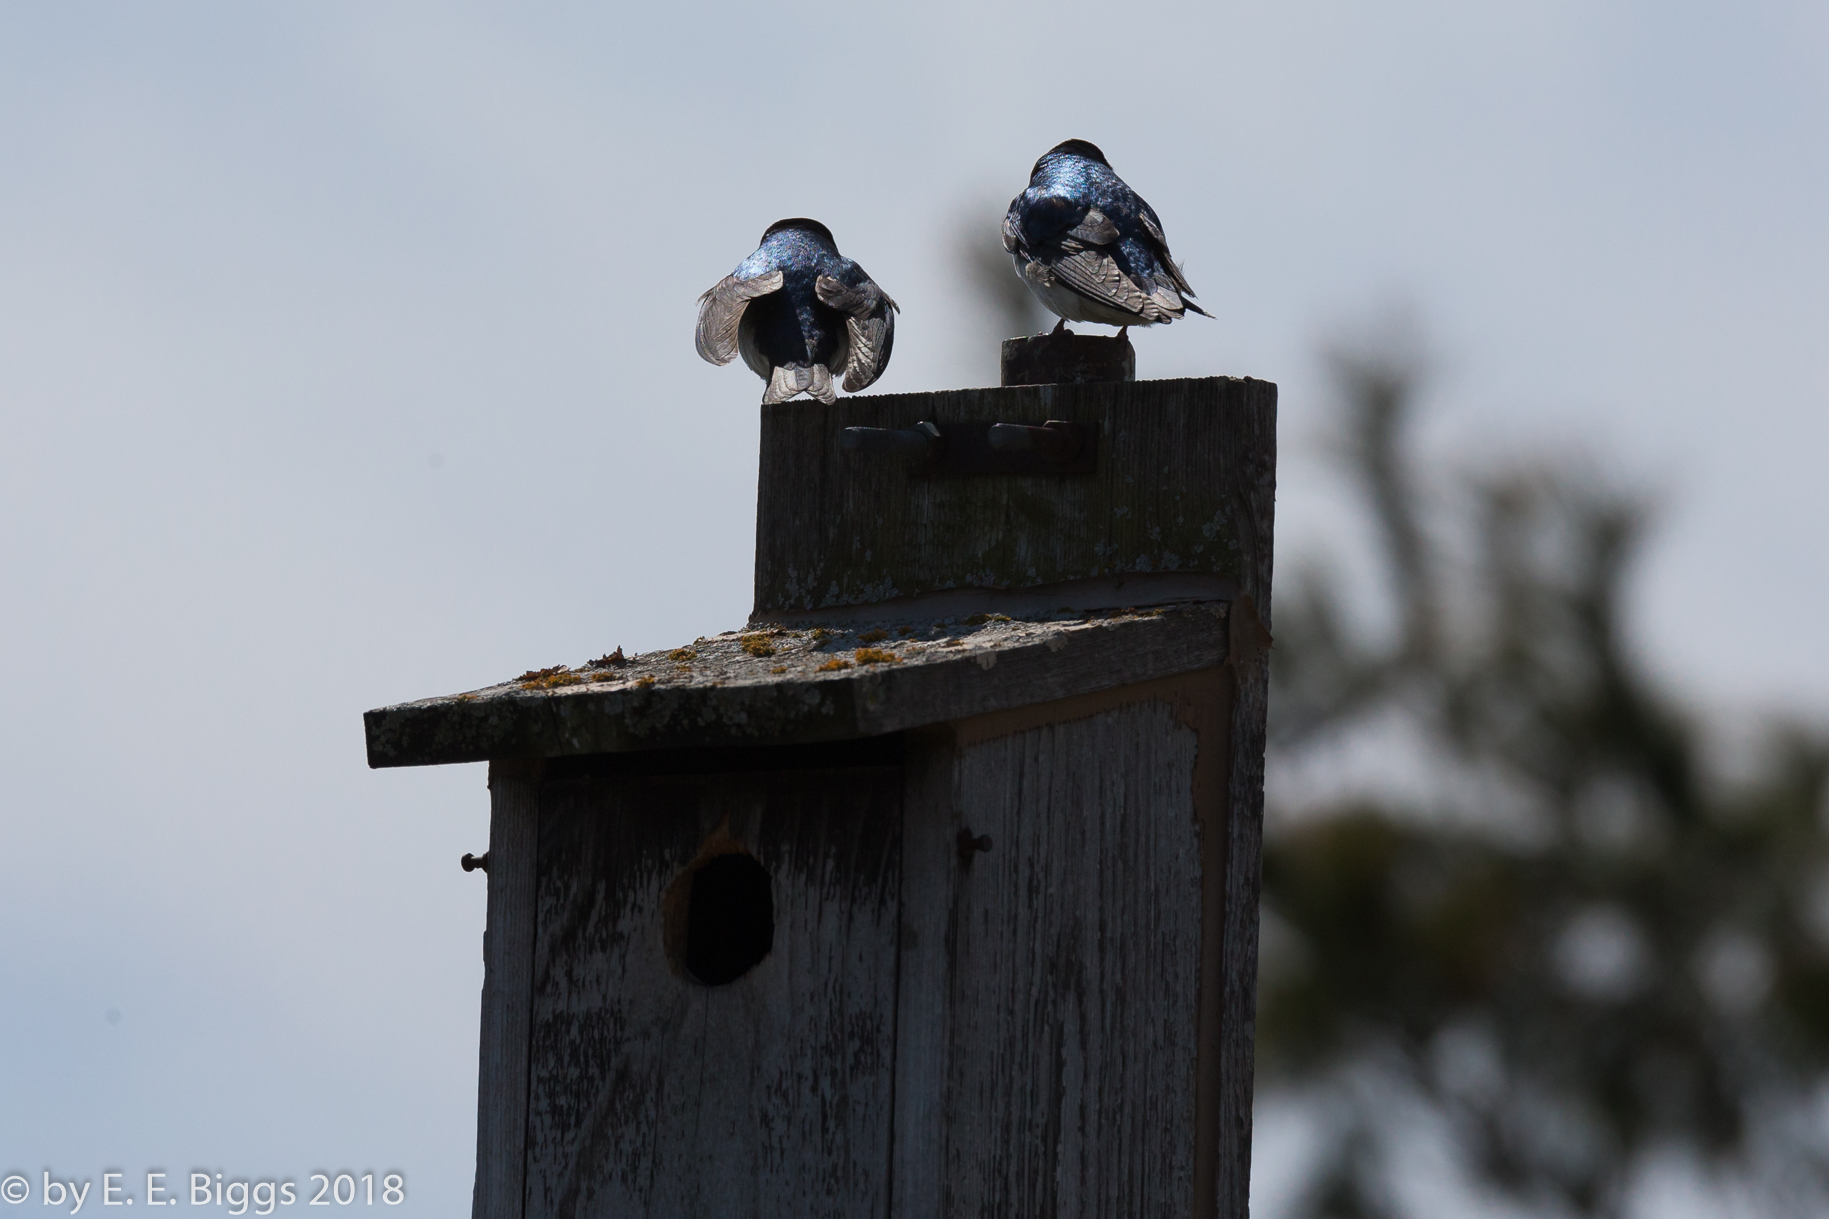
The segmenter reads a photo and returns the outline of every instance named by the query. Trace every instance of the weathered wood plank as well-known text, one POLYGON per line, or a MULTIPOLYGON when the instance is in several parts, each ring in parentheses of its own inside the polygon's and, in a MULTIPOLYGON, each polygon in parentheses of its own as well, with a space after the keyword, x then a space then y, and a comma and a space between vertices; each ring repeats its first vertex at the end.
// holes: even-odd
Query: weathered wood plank
MULTIPOLYGON (((1199 825, 1202 898, 1196 1117, 1192 1216, 1210 1219, 1221 1213, 1233 1219, 1234 1211, 1220 1211, 1220 1200, 1231 1184, 1225 1174, 1236 1160, 1236 1149, 1225 1144, 1235 1134, 1228 1125, 1234 1093, 1233 1057, 1241 1030, 1235 1028, 1237 985, 1227 971, 1236 968, 1236 955, 1227 951, 1239 935, 1234 921, 1247 917, 1254 930, 1258 915, 1255 905, 1242 912, 1237 906, 1237 869, 1258 867, 1255 855, 1240 847, 1238 820, 1250 812, 1233 804, 1236 692, 1230 668, 1200 680, 1182 681, 1175 704, 1180 719, 1196 730, 1200 742, 1194 777, 1196 819, 1199 825)), ((1246 1013, 1244 1033, 1249 1056, 1251 1013, 1246 1013)))
POLYGON ((1271 634, 1276 443, 1273 415, 1265 427, 1261 418, 1246 424, 1255 431, 1240 437, 1239 444, 1253 456, 1230 489, 1245 567, 1241 594, 1229 619, 1228 667, 1233 675, 1227 802, 1228 809, 1223 960, 1219 968, 1224 987, 1220 1076, 1223 1082, 1218 1116, 1215 1206, 1205 1212, 1231 1218, 1248 1216, 1252 1130, 1256 996, 1268 688, 1268 656, 1271 634))
POLYGON ((1001 383, 1004 387, 1072 383, 1130 382, 1136 380, 1136 353, 1126 335, 1108 336, 1076 333, 1066 330, 1004 339, 1001 346, 1001 383))
POLYGON ((957 780, 954 735, 949 727, 911 733, 907 743, 903 830, 902 923, 897 1010, 892 1219, 936 1219, 945 1214, 947 1097, 954 964, 952 954, 954 898, 960 866, 957 780))
POLYGON ((1233 660, 1228 666, 1235 682, 1230 731, 1224 930, 1218 971, 1223 987, 1219 1076, 1221 1081, 1217 1128, 1216 1205, 1204 1213, 1242 1219, 1248 1214, 1252 1132, 1256 1007, 1268 681, 1268 657, 1244 643, 1244 612, 1234 619, 1233 660))
POLYGON ((1249 378, 1208 378, 1120 383, 1030 386, 847 398, 833 405, 797 400, 763 408, 754 616, 758 619, 964 588, 1021 589, 1125 573, 1204 573, 1224 577, 1263 604, 1258 549, 1270 540, 1237 514, 1274 463, 1275 385, 1249 378), (840 454, 835 441, 845 426, 904 429, 920 421, 1039 424, 1050 419, 1093 424, 1099 435, 1098 469, 1089 477, 937 478, 881 458, 840 454))
POLYGON ((841 740, 873 736, 1213 667, 1227 656, 1226 602, 1194 602, 1143 613, 963 625, 888 623, 872 646, 892 651, 896 661, 820 671, 820 664, 854 657, 862 624, 812 650, 810 633, 779 643, 776 653, 759 657, 744 652, 738 635, 696 642, 691 663, 617 670, 612 679, 530 691, 513 681, 474 694, 423 700, 368 712, 365 720, 370 766, 428 765, 509 757, 549 757, 679 747, 716 748, 841 740))
POLYGON ((902 781, 900 767, 693 776, 621 776, 549 782, 541 834, 527 1219, 582 1216, 873 1219, 888 1212, 902 781), (741 847, 771 873, 775 923, 773 952, 749 973, 722 987, 692 981, 669 954, 667 920, 684 890, 668 890, 696 858, 741 847))
POLYGON ((961 871, 956 902, 943 1215, 1133 1216, 1190 1214, 1194 1199, 1203 892, 1197 773, 1201 739, 1169 691, 1074 719, 1012 729, 1010 722, 961 725, 956 779, 962 821, 972 834, 989 834, 994 844, 961 871))
POLYGON ((493 763, 490 769, 491 818, 480 1047, 476 1177, 473 1192, 473 1219, 522 1219, 528 1088, 528 1045, 532 1000, 532 966, 535 937, 535 881, 537 857, 539 763, 493 763))

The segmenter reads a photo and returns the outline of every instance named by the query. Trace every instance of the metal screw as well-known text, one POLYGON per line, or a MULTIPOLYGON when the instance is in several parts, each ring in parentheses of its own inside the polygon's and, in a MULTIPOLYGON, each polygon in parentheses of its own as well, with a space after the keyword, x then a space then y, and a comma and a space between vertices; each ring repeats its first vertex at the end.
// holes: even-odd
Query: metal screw
POLYGON ((489 854, 486 850, 481 856, 465 853, 460 860, 460 865, 466 873, 478 870, 487 873, 489 866, 489 854))

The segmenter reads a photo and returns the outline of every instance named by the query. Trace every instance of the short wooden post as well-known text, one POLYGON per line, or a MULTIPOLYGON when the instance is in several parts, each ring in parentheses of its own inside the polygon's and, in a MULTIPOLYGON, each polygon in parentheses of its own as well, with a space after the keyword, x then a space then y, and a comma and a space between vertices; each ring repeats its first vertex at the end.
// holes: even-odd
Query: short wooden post
POLYGON ((1083 335, 1063 330, 1003 340, 1001 354, 1002 386, 1123 382, 1135 381, 1135 352, 1126 335, 1108 336, 1083 335))
POLYGON ((371 766, 491 760, 492 814, 475 1211, 492 1219, 574 1216, 1241 1216, 1246 1212, 1275 444, 1275 386, 1243 379, 1129 381, 1124 350, 1073 345, 1016 352, 1017 373, 1065 379, 993 389, 792 402, 763 410, 755 611, 745 629, 661 652, 372 711, 366 719, 371 766))

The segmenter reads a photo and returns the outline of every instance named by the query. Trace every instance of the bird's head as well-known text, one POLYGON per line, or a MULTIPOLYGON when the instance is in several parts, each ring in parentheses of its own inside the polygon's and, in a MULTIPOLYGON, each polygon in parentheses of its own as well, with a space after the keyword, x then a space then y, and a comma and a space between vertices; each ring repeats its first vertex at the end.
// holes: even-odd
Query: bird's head
POLYGON ((799 217, 778 220, 766 229, 761 239, 764 243, 775 234, 786 231, 796 231, 810 235, 828 247, 836 251, 835 239, 828 228, 819 222, 810 218, 799 217))
POLYGON ((1031 174, 1039 171, 1046 162, 1053 158, 1072 156, 1094 161, 1109 168, 1109 163, 1101 150, 1095 145, 1088 141, 1077 139, 1069 139, 1058 144, 1046 152, 1036 163, 1031 174))

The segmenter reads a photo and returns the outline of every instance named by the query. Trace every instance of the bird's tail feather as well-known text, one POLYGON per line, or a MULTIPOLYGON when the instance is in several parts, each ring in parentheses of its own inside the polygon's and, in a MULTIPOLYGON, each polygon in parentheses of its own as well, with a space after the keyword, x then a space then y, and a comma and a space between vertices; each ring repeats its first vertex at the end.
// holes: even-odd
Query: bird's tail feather
POLYGON ((769 405, 785 401, 803 392, 807 393, 822 402, 829 404, 837 399, 830 371, 823 363, 809 366, 774 366, 762 404, 769 405))
POLYGON ((1194 292, 1186 277, 1183 264, 1171 256, 1167 256, 1164 261, 1164 265, 1174 280, 1181 307, 1197 314, 1211 318, 1213 316, 1193 300, 1194 292))

